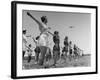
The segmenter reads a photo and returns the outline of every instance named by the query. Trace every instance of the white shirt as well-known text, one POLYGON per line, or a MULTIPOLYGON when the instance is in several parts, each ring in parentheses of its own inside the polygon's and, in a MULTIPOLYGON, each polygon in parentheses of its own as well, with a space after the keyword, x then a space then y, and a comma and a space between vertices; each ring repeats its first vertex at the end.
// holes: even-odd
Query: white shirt
POLYGON ((47 32, 45 32, 41 34, 39 40, 39 45, 42 46, 47 46, 48 44, 48 38, 49 36, 47 32))

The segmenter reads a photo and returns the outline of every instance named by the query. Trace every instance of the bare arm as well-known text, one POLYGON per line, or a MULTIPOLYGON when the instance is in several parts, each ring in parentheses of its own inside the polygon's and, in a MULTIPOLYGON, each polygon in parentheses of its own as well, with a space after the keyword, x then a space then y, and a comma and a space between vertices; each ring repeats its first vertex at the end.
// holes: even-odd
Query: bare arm
POLYGON ((26 37, 31 37, 31 35, 27 35, 26 37))
POLYGON ((26 45, 25 46, 32 52, 32 49, 26 45))
POLYGON ((47 32, 53 36, 55 35, 49 31, 47 32))
POLYGON ((41 24, 41 22, 39 21, 28 12, 27 11, 27 15, 31 17, 37 24, 41 24))
POLYGON ((37 43, 35 39, 33 38, 35 37, 32 38, 36 45, 36 43, 37 43))

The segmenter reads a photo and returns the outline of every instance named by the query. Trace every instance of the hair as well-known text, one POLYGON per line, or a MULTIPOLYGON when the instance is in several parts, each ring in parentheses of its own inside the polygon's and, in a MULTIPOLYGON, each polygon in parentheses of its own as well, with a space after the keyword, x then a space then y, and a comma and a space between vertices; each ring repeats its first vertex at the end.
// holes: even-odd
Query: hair
POLYGON ((54 31, 54 34, 59 34, 59 32, 58 31, 54 31))
POLYGON ((41 20, 43 23, 47 23, 48 21, 46 16, 42 16, 41 19, 41 20))
POLYGON ((68 36, 67 37, 66 35, 65 40, 68 40, 68 36))
POLYGON ((31 44, 29 44, 29 47, 31 47, 31 44))
POLYGON ((25 34, 26 34, 26 30, 23 30, 22 33, 25 34))
POLYGON ((71 44, 72 44, 72 41, 68 42, 71 44))
POLYGON ((74 48, 76 48, 76 45, 74 43, 74 48))
POLYGON ((38 40, 40 36, 38 36, 37 35, 36 40, 38 40))

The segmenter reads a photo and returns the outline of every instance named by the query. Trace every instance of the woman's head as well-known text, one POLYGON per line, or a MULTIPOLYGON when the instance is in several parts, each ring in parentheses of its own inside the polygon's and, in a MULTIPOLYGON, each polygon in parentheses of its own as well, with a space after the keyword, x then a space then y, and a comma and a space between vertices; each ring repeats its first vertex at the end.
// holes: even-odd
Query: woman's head
POLYGON ((48 21, 46 16, 42 16, 41 19, 41 21, 45 24, 47 24, 48 21))
POLYGON ((23 30, 22 33, 25 34, 26 34, 26 30, 23 30))
POLYGON ((58 31, 54 31, 54 34, 59 34, 59 32, 58 31))
POLYGON ((37 35, 36 40, 38 40, 40 36, 38 36, 37 35))
POLYGON ((33 45, 29 44, 29 48, 30 47, 33 45))
POLYGON ((72 41, 68 42, 71 44, 72 44, 72 41))
POLYGON ((68 36, 67 37, 66 35, 65 40, 68 40, 68 36))

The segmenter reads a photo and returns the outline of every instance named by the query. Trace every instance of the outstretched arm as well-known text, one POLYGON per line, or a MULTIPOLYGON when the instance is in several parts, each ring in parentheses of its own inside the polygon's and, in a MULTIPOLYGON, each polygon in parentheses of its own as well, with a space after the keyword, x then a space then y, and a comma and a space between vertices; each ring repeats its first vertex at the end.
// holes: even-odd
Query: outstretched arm
POLYGON ((37 24, 41 24, 41 22, 39 21, 28 12, 27 11, 27 15, 31 17, 37 24))
POLYGON ((53 36, 55 35, 49 31, 47 32, 53 36))
POLYGON ((27 35, 26 37, 31 37, 31 35, 27 35))

